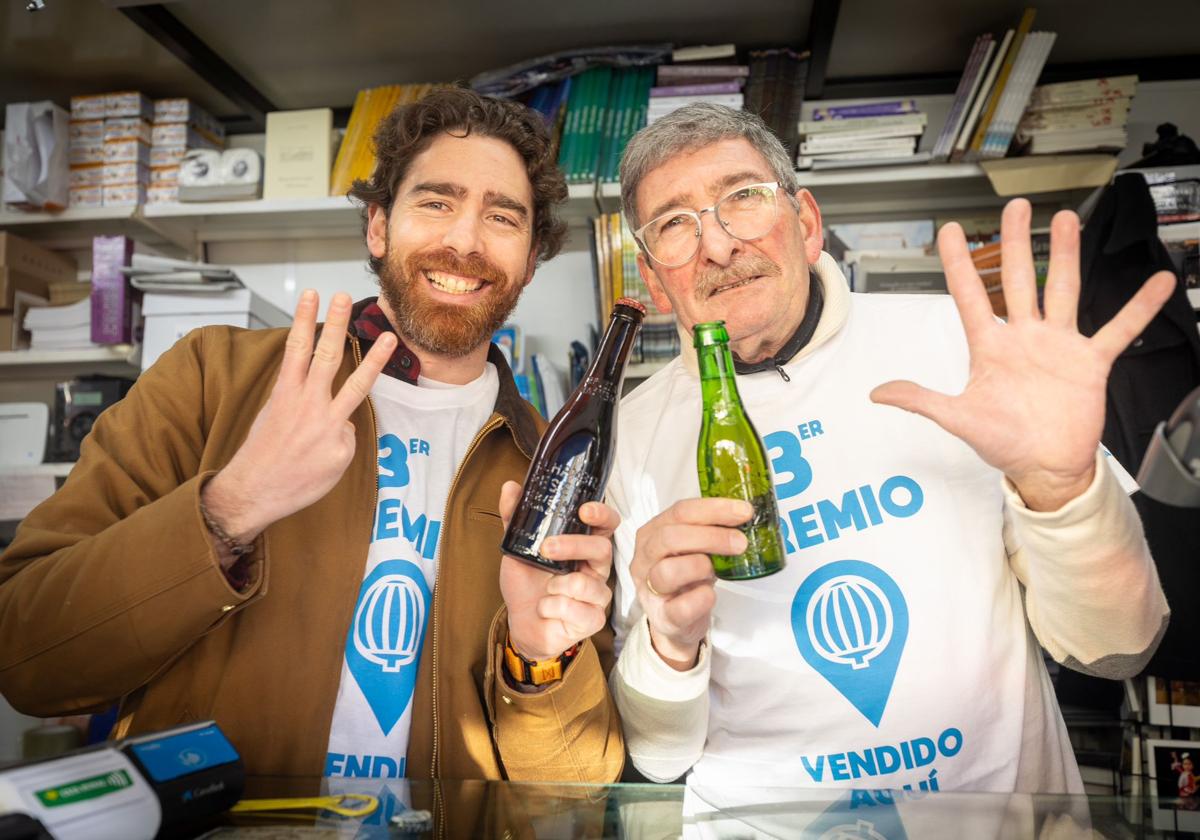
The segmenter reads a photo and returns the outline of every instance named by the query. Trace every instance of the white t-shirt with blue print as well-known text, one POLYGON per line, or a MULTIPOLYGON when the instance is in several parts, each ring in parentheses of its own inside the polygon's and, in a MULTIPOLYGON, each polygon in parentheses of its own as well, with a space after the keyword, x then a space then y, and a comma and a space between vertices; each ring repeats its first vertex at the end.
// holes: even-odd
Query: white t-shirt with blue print
POLYGON ((418 387, 381 375, 371 390, 378 436, 378 499, 371 544, 347 639, 324 773, 334 777, 406 777, 406 758, 412 714, 412 700, 433 601, 441 523, 452 479, 470 444, 493 411, 499 385, 497 369, 488 362, 482 376, 464 386, 451 386, 421 378, 418 387))

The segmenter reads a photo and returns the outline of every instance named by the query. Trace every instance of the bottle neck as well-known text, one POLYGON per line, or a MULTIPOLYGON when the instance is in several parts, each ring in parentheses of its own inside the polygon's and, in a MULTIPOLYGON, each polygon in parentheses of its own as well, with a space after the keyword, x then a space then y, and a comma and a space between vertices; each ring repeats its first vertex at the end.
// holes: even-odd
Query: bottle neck
POLYGON ((640 321, 617 312, 613 316, 596 352, 594 360, 585 376, 585 380, 602 381, 618 386, 623 375, 628 357, 640 326, 640 321))
POLYGON ((706 406, 721 403, 734 406, 740 405, 740 398, 735 379, 735 369, 732 354, 727 343, 700 346, 697 350, 697 357, 703 400, 706 406))

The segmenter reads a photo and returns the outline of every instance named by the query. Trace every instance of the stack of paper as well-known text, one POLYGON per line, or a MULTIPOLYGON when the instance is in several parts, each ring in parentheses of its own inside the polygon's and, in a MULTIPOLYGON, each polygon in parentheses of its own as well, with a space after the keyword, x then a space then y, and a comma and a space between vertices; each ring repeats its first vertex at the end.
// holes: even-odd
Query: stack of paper
POLYGON ((91 339, 91 316, 92 310, 90 298, 83 298, 75 303, 61 306, 40 306, 27 309, 24 319, 24 329, 31 331, 31 349, 37 350, 54 349, 81 349, 95 346, 91 339))
POLYGON ((146 291, 169 292, 217 292, 240 288, 244 285, 231 269, 200 262, 193 262, 143 254, 134 253, 131 266, 120 268, 134 287, 146 291))

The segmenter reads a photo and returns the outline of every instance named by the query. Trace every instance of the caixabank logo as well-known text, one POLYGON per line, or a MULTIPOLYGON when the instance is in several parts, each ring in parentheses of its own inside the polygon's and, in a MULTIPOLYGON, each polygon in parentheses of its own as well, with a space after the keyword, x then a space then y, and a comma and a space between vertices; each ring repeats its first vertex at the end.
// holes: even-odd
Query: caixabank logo
POLYGON ((907 606, 901 591, 892 578, 876 566, 857 560, 844 560, 825 565, 808 576, 798 589, 792 604, 791 621, 796 643, 804 659, 875 726, 879 727, 897 671, 907 637, 909 622, 907 606))

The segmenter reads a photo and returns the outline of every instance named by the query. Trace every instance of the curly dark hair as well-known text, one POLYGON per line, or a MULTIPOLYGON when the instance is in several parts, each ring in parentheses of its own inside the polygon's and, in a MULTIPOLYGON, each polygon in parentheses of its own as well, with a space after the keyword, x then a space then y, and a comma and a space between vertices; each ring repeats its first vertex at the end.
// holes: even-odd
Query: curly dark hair
MULTIPOLYGON (((507 141, 524 161, 533 196, 533 238, 538 250, 538 263, 548 260, 560 251, 567 225, 557 217, 556 208, 568 197, 565 180, 554 159, 551 139, 543 119, 538 113, 517 102, 482 96, 462 86, 436 89, 417 102, 397 106, 377 127, 373 139, 376 162, 374 172, 368 180, 355 180, 347 195, 361 202, 365 228, 369 206, 376 203, 389 215, 394 201, 394 191, 403 179, 413 159, 423 151, 443 132, 463 137, 473 134, 507 141)), ((371 255, 368 261, 373 272, 379 272, 383 261, 371 255)))

